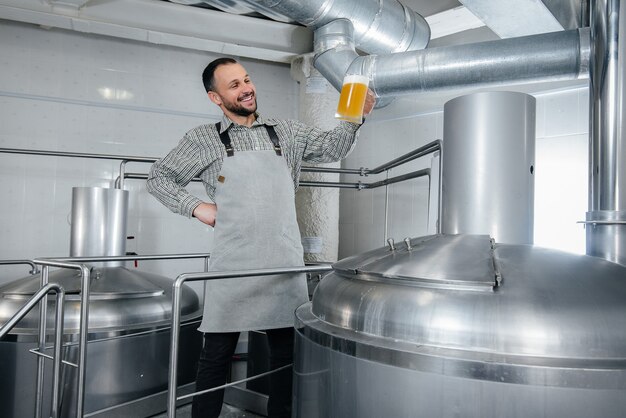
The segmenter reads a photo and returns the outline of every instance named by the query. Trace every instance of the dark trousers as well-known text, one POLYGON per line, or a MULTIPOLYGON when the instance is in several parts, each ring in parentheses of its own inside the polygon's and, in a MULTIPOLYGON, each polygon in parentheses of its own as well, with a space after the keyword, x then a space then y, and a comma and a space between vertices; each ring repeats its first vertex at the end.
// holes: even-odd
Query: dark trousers
MULTIPOLYGON (((204 333, 204 344, 198 364, 198 370, 196 384, 196 391, 220 386, 226 383, 232 359, 239 336, 239 332, 231 333, 204 333)), ((290 367, 270 375, 270 381, 268 407, 268 417, 273 418, 291 417, 292 377, 292 368, 290 367)), ((293 361, 294 337, 293 328, 280 328, 265 331, 268 338, 270 357, 270 371, 289 364, 293 361)), ((224 389, 193 397, 192 418, 217 418, 221 411, 224 395, 224 389)))

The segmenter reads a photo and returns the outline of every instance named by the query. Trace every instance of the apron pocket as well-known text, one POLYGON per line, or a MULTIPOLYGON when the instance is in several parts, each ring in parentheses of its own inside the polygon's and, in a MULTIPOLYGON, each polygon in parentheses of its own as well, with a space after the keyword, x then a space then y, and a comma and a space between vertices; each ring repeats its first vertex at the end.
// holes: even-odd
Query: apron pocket
POLYGON ((227 256, 234 252, 237 248, 241 246, 243 238, 242 234, 238 232, 230 234, 223 236, 221 236, 215 240, 213 251, 212 250, 210 260, 209 267, 215 266, 227 256))

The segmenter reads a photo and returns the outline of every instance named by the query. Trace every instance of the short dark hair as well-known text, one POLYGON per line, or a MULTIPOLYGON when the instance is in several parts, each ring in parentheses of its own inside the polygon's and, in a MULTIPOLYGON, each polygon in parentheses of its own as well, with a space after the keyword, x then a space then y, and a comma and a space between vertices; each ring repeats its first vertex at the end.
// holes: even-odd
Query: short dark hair
POLYGON ((239 63, 235 59, 227 57, 223 57, 214 60, 207 65, 204 70, 202 76, 203 83, 206 91, 214 91, 215 87, 214 82, 214 73, 217 68, 222 65, 235 64, 239 63))

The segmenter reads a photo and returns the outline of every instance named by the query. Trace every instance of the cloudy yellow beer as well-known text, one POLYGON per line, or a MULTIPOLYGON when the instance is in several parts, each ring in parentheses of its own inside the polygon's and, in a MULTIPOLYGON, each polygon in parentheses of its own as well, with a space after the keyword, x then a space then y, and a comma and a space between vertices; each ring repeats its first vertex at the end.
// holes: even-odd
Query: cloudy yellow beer
POLYGON ((337 109, 335 116, 336 118, 356 123, 362 123, 363 117, 363 111, 368 88, 369 79, 367 76, 359 75, 347 75, 344 79, 337 109))

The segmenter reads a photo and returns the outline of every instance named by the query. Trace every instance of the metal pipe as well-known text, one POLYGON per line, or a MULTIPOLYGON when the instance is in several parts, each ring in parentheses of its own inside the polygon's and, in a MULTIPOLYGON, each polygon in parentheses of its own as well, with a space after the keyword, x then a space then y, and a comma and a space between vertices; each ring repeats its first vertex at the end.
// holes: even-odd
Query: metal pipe
POLYGON ((431 169, 429 168, 425 168, 401 175, 368 184, 367 183, 365 188, 371 189, 369 188, 376 188, 381 186, 385 186, 400 182, 407 180, 421 177, 426 176, 430 177, 431 169))
MULTIPOLYGON (((35 417, 40 418, 43 413, 42 409, 43 399, 44 373, 45 359, 39 356, 37 360, 36 389, 35 417)), ((40 309, 38 333, 38 349, 43 350, 45 346, 47 316, 47 298, 42 298, 40 304, 40 309)), ((47 287, 49 280, 49 267, 45 266, 42 269, 40 283, 42 288, 47 287)))
POLYGON ((222 385, 207 389, 201 391, 180 396, 176 400, 182 400, 190 398, 195 396, 217 391, 230 387, 235 386, 254 380, 258 379, 288 368, 293 366, 293 362, 289 364, 281 367, 256 375, 222 385))
POLYGON ((95 262, 120 261, 149 260, 163 260, 180 259, 209 258, 211 253, 191 253, 189 254, 175 254, 153 255, 107 256, 81 257, 68 257, 60 258, 56 257, 52 258, 41 258, 40 260, 64 262, 74 262, 78 263, 95 262))
POLYGON ((589 29, 580 29, 470 44, 460 45, 376 56, 363 56, 358 58, 350 65, 349 73, 355 68, 371 68, 370 87, 378 97, 395 96, 420 92, 458 88, 470 86, 474 87, 497 86, 518 83, 579 79, 587 76, 590 50, 589 45, 589 29))
POLYGON ((182 293, 182 286, 187 281, 201 281, 247 277, 252 276, 261 276, 277 274, 304 273, 318 273, 332 270, 332 265, 314 265, 316 266, 294 267, 267 269, 246 270, 219 272, 185 273, 178 276, 173 285, 172 314, 169 373, 167 413, 168 418, 175 418, 176 410, 177 392, 176 394, 177 382, 178 344, 180 330, 181 316, 180 301, 182 293))
MULTIPOLYGON (((61 353, 63 332, 64 316, 64 305, 65 291, 61 286, 55 283, 48 283, 33 294, 33 295, 0 329, 0 339, 10 332, 30 311, 33 307, 47 299, 47 295, 54 290, 56 294, 55 340, 53 361, 52 400, 51 417, 55 418, 59 417, 60 385, 61 353)), ((35 416, 41 417, 42 412, 43 382, 43 371, 40 380, 39 370, 38 366, 37 382, 37 397, 35 407, 35 416)), ((40 358, 43 363, 43 357, 38 357, 38 363, 40 358)))
MULTIPOLYGON (((387 241, 388 235, 388 221, 389 199, 389 190, 388 186, 385 186, 385 194, 384 215, 384 235, 383 239, 384 241, 383 245, 385 245, 387 241)), ((389 179, 389 172, 386 172, 386 179, 389 179)))
POLYGON ((586 254, 604 258, 610 261, 626 265, 626 227, 622 224, 626 219, 626 131, 624 124, 624 112, 626 108, 626 55, 620 41, 626 38, 626 7, 621 7, 620 0, 595 0, 591 5, 591 55, 590 78, 590 135, 589 158, 589 196, 586 231, 586 254))
POLYGON ((55 325, 54 359, 53 362, 53 383, 52 404, 51 408, 52 418, 57 418, 60 413, 60 401, 61 393, 59 385, 61 373, 63 328, 64 324, 64 291, 61 286, 57 286, 56 291, 57 295, 56 302, 55 325))
POLYGON ((437 139, 431 142, 420 147, 384 164, 372 169, 365 169, 366 174, 378 174, 382 172, 396 167, 421 157, 435 152, 441 150, 442 140, 437 139))
POLYGON ((120 174, 118 178, 116 179, 115 188, 122 189, 124 189, 125 170, 127 162, 129 162, 127 160, 123 160, 120 164, 120 174), (119 184, 118 182, 119 179, 119 184))
MULTIPOLYGON (((301 168, 301 172, 331 173, 361 175, 377 174, 383 171, 397 166, 433 152, 440 148, 441 144, 441 140, 436 140, 400 157, 373 169, 354 169, 305 166, 301 168), (437 144, 439 148, 433 148, 437 144)), ((6 148, 0 148, 0 153, 8 153, 38 155, 83 158, 92 158, 103 159, 122 160, 122 164, 129 162, 142 162, 151 163, 158 160, 151 157, 132 157, 120 155, 94 154, 75 153, 40 150, 33 150, 6 148)), ((137 179, 147 179, 147 175, 140 173, 128 173, 121 169, 119 170, 124 173, 124 178, 137 179)), ((119 176, 116 180, 116 188, 123 183, 119 176)), ((201 181, 200 177, 196 177, 191 181, 201 181)))
POLYGON ((31 270, 29 273, 32 275, 38 274, 40 272, 36 264, 29 260, 0 260, 0 265, 9 265, 26 264, 31 266, 31 270))
POLYGON ((363 175, 363 169, 349 169, 341 168, 319 167, 315 167, 303 166, 301 168, 301 172, 329 173, 338 174, 346 174, 363 175))
POLYGON ((359 189, 365 188, 363 183, 359 182, 358 183, 336 182, 307 181, 301 181, 298 186, 307 187, 321 187, 338 188, 342 188, 359 189))
POLYGON ((42 266, 65 268, 79 270, 81 273, 81 298, 80 315, 79 338, 79 348, 77 388, 77 397, 76 416, 82 417, 84 408, 85 375, 86 369, 86 354, 88 334, 88 314, 90 287, 90 271, 88 267, 82 264, 77 264, 55 261, 56 260, 35 259, 33 262, 42 266))
POLYGON ((338 19, 349 17, 354 25, 354 41, 357 48, 368 53, 387 53, 405 51, 425 48, 430 38, 430 28, 424 18, 397 0, 323 0, 242 0, 253 9, 262 13, 266 10, 288 17, 302 24, 316 29, 338 19))
POLYGON ((127 156, 123 155, 101 154, 89 153, 67 152, 43 150, 20 149, 12 148, 0 148, 0 153, 21 154, 49 156, 66 157, 73 157, 99 159, 120 160, 124 160, 136 162, 141 162, 152 163, 158 160, 157 158, 147 157, 127 156))

